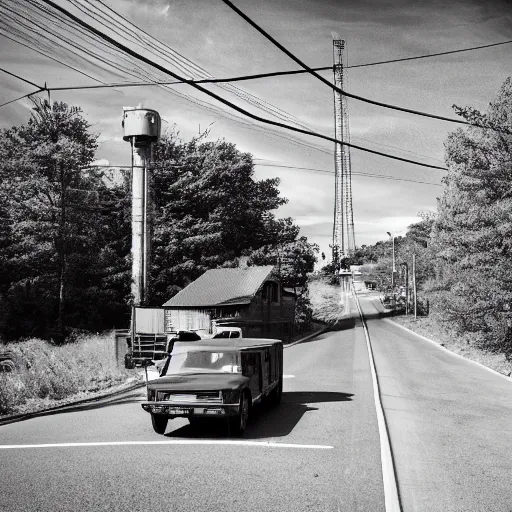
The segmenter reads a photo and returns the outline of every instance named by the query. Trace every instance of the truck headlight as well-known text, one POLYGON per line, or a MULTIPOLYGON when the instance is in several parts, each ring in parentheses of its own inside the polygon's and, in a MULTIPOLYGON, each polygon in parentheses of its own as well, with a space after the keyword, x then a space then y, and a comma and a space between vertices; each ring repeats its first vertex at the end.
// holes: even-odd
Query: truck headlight
POLYGON ((147 400, 150 401, 154 401, 155 399, 155 395, 156 393, 154 389, 148 389, 147 392, 147 400))
POLYGON ((223 403, 226 404, 235 404, 239 402, 240 395, 240 391, 238 390, 229 389, 225 390, 222 390, 222 395, 223 403))

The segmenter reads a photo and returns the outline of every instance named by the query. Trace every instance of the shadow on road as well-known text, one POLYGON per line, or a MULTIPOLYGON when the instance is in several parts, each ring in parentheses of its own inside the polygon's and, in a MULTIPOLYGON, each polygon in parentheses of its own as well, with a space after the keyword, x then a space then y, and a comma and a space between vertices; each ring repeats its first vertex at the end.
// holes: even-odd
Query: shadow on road
MULTIPOLYGON (((253 410, 248 428, 244 436, 245 439, 256 439, 274 437, 283 437, 290 434, 305 413, 317 411, 319 409, 309 404, 351 401, 354 394, 338 392, 284 392, 282 402, 279 406, 271 408, 257 407, 253 410)), ((223 438, 228 437, 227 421, 213 419, 204 421, 197 425, 186 425, 166 434, 166 437, 195 438, 223 438)))
POLYGON ((353 328, 355 325, 355 318, 354 316, 350 316, 338 320, 331 326, 330 331, 337 331, 349 329, 353 328))

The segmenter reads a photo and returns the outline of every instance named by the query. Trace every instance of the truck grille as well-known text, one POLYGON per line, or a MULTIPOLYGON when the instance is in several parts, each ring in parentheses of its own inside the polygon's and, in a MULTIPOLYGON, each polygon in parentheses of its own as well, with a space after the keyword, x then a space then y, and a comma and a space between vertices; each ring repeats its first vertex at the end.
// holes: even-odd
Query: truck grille
POLYGON ((180 393, 158 392, 156 399, 158 401, 165 401, 177 403, 222 403, 222 395, 220 391, 201 391, 203 392, 187 393, 180 393))

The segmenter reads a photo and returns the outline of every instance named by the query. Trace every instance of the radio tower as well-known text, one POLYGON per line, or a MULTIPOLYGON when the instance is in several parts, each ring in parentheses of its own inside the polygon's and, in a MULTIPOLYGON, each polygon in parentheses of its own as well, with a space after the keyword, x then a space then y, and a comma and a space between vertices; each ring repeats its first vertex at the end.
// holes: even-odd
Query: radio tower
MULTIPOLYGON (((355 241, 352 200, 350 147, 336 143, 335 148, 335 195, 332 255, 333 263, 337 265, 340 259, 352 255, 355 249, 355 241)), ((350 142, 349 120, 346 96, 334 90, 335 134, 335 138, 344 142, 350 142)), ((346 79, 344 72, 344 53, 346 45, 345 40, 335 37, 333 41, 333 55, 334 85, 343 90, 346 79)))

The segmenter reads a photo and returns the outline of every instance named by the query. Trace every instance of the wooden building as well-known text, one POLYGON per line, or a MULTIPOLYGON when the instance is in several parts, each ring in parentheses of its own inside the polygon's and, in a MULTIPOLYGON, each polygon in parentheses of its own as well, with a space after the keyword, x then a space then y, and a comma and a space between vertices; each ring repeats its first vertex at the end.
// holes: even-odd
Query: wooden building
POLYGON ((181 330, 202 330, 210 333, 214 331, 216 325, 228 325, 242 328, 243 337, 263 337, 287 340, 291 338, 293 331, 296 297, 293 289, 285 289, 275 274, 273 266, 255 266, 242 268, 225 268, 209 270, 164 304, 165 314, 165 332, 175 332, 181 330))

